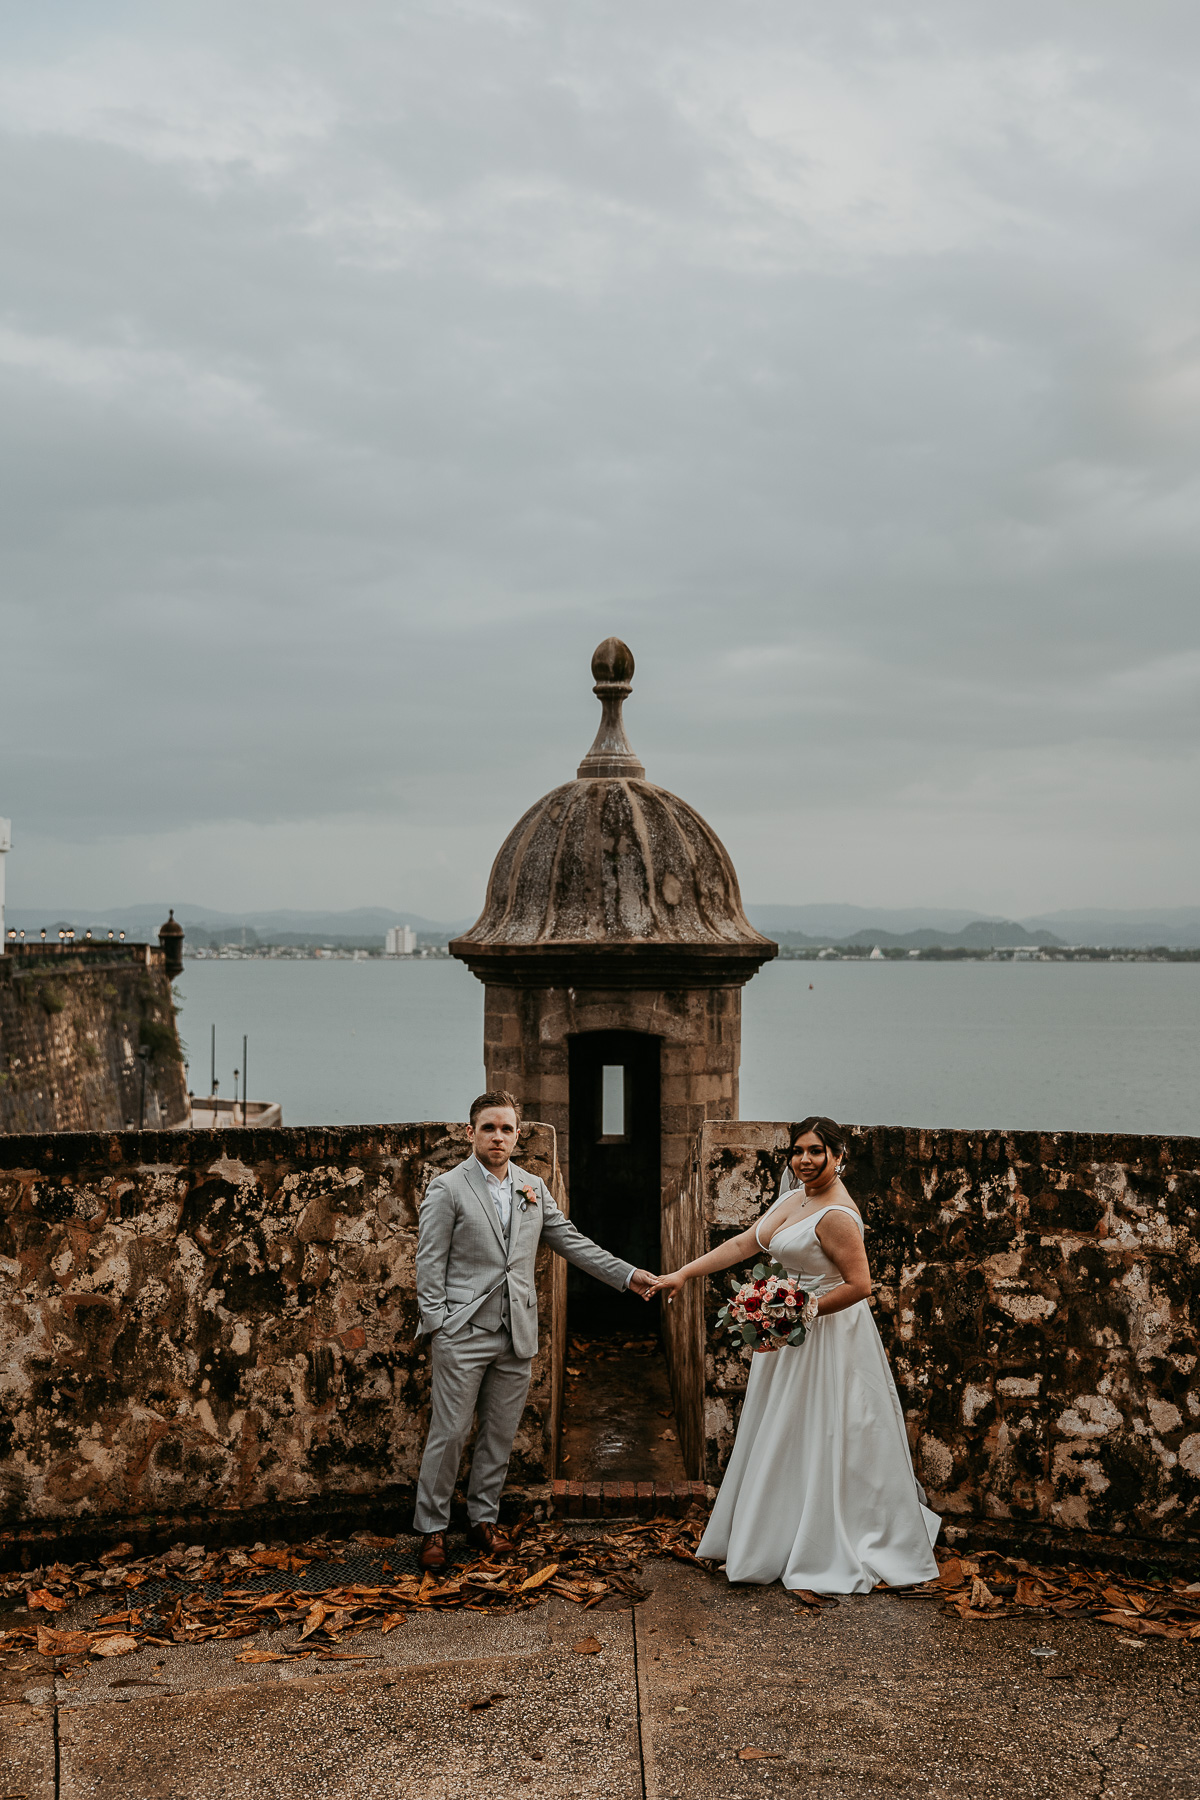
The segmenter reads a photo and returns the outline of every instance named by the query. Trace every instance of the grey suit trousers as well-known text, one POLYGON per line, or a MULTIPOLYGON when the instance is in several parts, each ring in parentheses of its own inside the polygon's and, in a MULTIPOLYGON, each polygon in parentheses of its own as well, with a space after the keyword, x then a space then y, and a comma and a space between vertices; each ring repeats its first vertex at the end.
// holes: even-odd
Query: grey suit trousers
POLYGON ((515 1356, 508 1329, 483 1329, 472 1325, 450 1336, 440 1330, 432 1335, 432 1405, 430 1426, 419 1475, 414 1521, 417 1532, 443 1531, 449 1526, 451 1498, 474 1411, 478 1409, 478 1432, 473 1453, 468 1494, 468 1513, 471 1524, 496 1522, 514 1437, 524 1408, 533 1361, 515 1356))

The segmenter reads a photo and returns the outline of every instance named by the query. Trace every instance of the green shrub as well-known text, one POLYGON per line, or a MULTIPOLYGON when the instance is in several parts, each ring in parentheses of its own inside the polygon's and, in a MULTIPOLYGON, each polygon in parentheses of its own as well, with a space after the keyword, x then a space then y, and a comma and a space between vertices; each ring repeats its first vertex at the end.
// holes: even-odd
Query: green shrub
POLYGON ((40 987, 38 997, 45 1014, 52 1016, 61 1013, 66 1005, 66 994, 60 985, 48 981, 40 987))
POLYGON ((181 1060, 177 1036, 173 1025, 157 1020, 143 1020, 139 1028, 139 1044, 149 1051, 151 1060, 181 1060))

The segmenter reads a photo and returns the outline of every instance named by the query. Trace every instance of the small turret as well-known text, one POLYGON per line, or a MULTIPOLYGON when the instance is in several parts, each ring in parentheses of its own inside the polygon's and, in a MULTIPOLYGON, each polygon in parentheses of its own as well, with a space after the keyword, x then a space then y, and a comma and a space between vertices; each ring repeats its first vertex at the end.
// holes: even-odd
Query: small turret
POLYGON ((183 945, 185 934, 183 928, 175 921, 172 907, 169 913, 169 918, 159 929, 158 938, 165 957, 165 971, 169 979, 173 980, 183 973, 183 945))

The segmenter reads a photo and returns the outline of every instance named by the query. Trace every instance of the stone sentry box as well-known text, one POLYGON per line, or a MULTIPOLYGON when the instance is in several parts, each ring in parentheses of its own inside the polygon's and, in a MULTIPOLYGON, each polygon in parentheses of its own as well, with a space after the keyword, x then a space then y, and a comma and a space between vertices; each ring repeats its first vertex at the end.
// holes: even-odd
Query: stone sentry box
MULTIPOLYGON (((481 919, 449 947, 485 985, 485 1062, 487 1085, 516 1093, 526 1114, 554 1125, 573 1218, 583 1231, 633 1262, 658 1267, 661 1197, 673 1188, 696 1130, 707 1120, 737 1118, 742 986, 778 949, 746 921, 733 864, 714 832, 688 804, 648 780, 625 735, 621 708, 630 691, 635 660, 625 643, 611 637, 596 649, 591 667, 603 715, 594 744, 570 780, 526 811, 496 855, 481 919)), ((571 1328, 645 1331, 647 1318, 638 1303, 572 1279, 571 1328)))
MULTIPOLYGON (((950 1531, 969 1525, 975 1542, 1075 1542, 1082 1551, 1106 1538, 1195 1559, 1200 1541, 1200 1373, 1196 1330, 1200 1243, 1200 1139, 1189 1138, 855 1128, 846 1182, 864 1215, 875 1283, 872 1305, 896 1379, 920 1478, 950 1531)), ((775 1196, 788 1142, 785 1123, 706 1124, 663 1212, 663 1266, 676 1267, 751 1224, 775 1196)), ((716 1336, 713 1317, 724 1295, 724 1279, 687 1286, 664 1319, 681 1442, 689 1476, 717 1482, 728 1458, 749 1365, 716 1336)))
MULTIPOLYGON (((243 1533, 257 1520, 268 1530, 296 1515, 309 1528, 331 1518, 367 1518, 405 1529, 427 1421, 429 1370, 425 1341, 418 1342, 414 1271, 418 1207, 429 1178, 463 1159, 465 1124, 416 1124, 373 1127, 0 1137, 0 1552, 24 1534, 61 1539, 155 1529, 167 1532, 226 1517, 243 1533)), ((513 1458, 511 1482, 516 1492, 550 1478, 559 1420, 563 1326, 545 1249, 536 1268, 543 1341, 513 1458)), ((536 1123, 523 1129, 518 1154, 522 1164, 560 1194, 553 1131, 536 1123)))

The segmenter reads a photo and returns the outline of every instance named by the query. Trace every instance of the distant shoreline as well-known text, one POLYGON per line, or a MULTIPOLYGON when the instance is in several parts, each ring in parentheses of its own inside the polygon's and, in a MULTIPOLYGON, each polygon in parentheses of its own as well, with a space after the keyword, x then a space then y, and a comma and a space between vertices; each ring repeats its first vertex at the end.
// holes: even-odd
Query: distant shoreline
MULTIPOLYGON (((1049 949, 1021 946, 988 949, 959 947, 913 949, 861 946, 792 947, 781 946, 778 961, 932 962, 1131 963, 1200 963, 1200 949, 1154 948, 1150 949, 1077 946, 1049 949)), ((394 956, 372 947, 270 945, 262 944, 253 946, 224 946, 214 949, 185 950, 184 961, 278 960, 336 960, 408 963, 451 960, 446 946, 423 946, 410 956, 394 956)))

